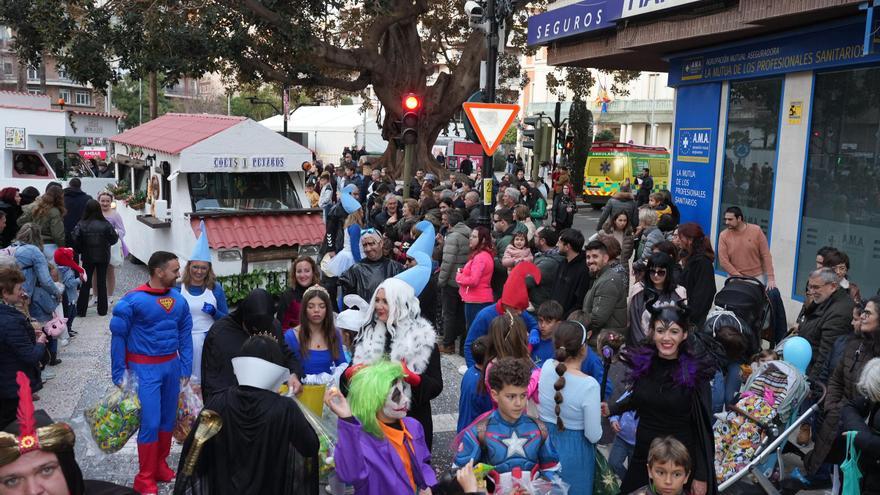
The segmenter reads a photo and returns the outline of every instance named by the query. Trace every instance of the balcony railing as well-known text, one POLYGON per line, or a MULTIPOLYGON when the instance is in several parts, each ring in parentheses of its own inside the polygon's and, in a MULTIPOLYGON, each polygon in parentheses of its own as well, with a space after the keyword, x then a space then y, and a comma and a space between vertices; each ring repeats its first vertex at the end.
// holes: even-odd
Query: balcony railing
MULTIPOLYGON (((653 110, 655 114, 664 113, 672 113, 674 108, 674 100, 670 99, 659 99, 655 100, 643 99, 623 99, 610 102, 607 108, 607 113, 638 113, 642 114, 649 113, 653 110)), ((552 117, 555 111, 555 102, 533 102, 528 105, 527 111, 528 115, 534 115, 540 112, 552 117)), ((562 102, 561 107, 562 119, 568 115, 571 102, 562 102)), ((600 107, 596 105, 595 101, 590 101, 587 108, 595 114, 601 111, 600 107)))

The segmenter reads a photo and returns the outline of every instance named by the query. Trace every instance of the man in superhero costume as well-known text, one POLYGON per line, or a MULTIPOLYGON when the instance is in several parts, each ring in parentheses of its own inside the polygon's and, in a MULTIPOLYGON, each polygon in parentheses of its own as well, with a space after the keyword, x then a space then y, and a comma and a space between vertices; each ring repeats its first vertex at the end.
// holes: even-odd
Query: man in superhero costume
POLYGON ((180 262, 173 253, 157 251, 150 258, 148 265, 151 280, 125 295, 114 307, 110 328, 112 334, 111 347, 112 380, 117 385, 121 385, 127 367, 137 377, 138 393, 142 408, 138 441, 139 471, 134 480, 133 488, 143 495, 158 493, 156 482, 170 482, 175 475, 165 462, 170 450, 180 388, 190 378, 192 367, 192 321, 187 302, 179 292, 171 290, 179 275, 180 262))

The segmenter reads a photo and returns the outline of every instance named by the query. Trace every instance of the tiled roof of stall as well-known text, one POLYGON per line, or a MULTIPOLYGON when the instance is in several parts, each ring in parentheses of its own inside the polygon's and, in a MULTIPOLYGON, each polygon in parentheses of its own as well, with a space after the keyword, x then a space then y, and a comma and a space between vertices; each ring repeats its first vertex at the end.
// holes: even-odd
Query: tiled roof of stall
POLYGON ((325 227, 320 212, 308 214, 304 213, 288 214, 252 214, 196 218, 191 219, 193 231, 197 234, 200 219, 205 221, 210 246, 212 249, 273 247, 318 244, 324 239, 325 227))
POLYGON ((176 154, 197 143, 244 121, 246 117, 203 114, 187 114, 169 113, 113 137, 110 141, 172 154, 176 154))

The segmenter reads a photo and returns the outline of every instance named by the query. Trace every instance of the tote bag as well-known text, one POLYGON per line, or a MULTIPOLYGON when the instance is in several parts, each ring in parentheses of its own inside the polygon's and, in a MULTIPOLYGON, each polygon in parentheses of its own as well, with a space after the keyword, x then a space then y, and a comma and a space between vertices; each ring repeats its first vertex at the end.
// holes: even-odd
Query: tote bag
POLYGON ((857 433, 856 431, 849 431, 845 433, 846 437, 846 456, 840 467, 843 474, 843 483, 841 495, 860 495, 860 482, 862 475, 858 465, 860 454, 856 449, 854 444, 854 440, 857 433))

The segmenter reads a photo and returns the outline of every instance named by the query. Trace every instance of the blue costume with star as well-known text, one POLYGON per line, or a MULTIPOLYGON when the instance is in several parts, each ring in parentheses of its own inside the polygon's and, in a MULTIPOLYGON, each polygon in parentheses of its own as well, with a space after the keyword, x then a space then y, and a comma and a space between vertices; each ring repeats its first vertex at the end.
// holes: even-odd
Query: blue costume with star
POLYGON ((190 378, 192 367, 192 320, 187 302, 179 292, 169 289, 155 289, 145 284, 124 295, 114 307, 110 325, 111 335, 111 361, 112 381, 121 385, 126 367, 132 370, 138 381, 138 393, 142 408, 140 429, 138 435, 138 443, 151 443, 157 441, 159 431, 170 434, 174 427, 181 378, 190 378))
POLYGON ((507 473, 518 467, 524 472, 535 472, 548 479, 553 479, 559 468, 559 458, 549 438, 544 436, 535 419, 524 414, 513 423, 507 422, 496 408, 487 418, 484 445, 480 445, 478 433, 478 422, 465 429, 454 464, 459 467, 464 466, 472 459, 475 464, 480 462, 492 465, 497 473, 507 473))

